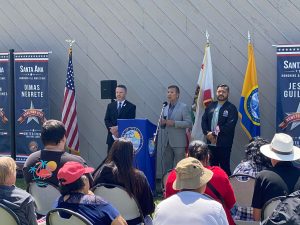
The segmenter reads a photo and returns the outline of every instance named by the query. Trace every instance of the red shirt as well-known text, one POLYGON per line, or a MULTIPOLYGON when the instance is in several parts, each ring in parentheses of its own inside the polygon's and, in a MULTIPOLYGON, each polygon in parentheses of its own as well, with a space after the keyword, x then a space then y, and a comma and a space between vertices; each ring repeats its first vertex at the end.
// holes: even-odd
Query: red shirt
MULTIPOLYGON (((228 221, 230 225, 234 225, 235 224, 233 219, 230 213, 230 210, 234 205, 236 201, 233 190, 227 175, 220 167, 216 166, 207 166, 206 168, 212 171, 213 171, 213 176, 211 180, 209 181, 214 188, 218 191, 223 198, 224 200, 224 204, 223 206, 227 216, 228 221)), ((169 175, 166 182, 165 193, 165 198, 167 198, 174 194, 175 194, 179 191, 175 190, 174 190, 172 186, 176 178, 176 172, 174 168, 169 174, 169 175)), ((206 186, 205 194, 209 195, 210 196, 214 199, 222 204, 220 199, 207 187, 206 186)))

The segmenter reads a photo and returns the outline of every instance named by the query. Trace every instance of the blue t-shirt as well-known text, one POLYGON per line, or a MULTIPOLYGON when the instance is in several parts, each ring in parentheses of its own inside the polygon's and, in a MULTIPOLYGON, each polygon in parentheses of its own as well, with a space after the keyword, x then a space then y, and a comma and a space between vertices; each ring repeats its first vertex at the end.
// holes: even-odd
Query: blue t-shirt
MULTIPOLYGON (((110 225, 115 218, 121 214, 112 206, 100 197, 93 195, 85 195, 81 193, 72 193, 69 198, 65 201, 63 201, 63 197, 59 197, 57 208, 64 208, 69 209, 80 214, 89 220, 92 224, 97 225, 110 225)), ((68 216, 60 215, 63 217, 67 217, 68 216)))

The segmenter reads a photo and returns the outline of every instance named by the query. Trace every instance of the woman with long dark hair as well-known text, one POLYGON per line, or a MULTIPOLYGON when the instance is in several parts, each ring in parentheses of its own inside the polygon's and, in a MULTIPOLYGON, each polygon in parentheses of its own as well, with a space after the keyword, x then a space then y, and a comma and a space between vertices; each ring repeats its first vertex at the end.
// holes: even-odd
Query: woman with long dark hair
MULTIPOLYGON (((94 173, 94 186, 101 183, 105 183, 116 184, 121 186, 125 188, 127 192, 130 196, 134 196, 137 200, 141 208, 144 217, 149 218, 148 216, 154 212, 155 207, 151 190, 147 180, 144 174, 139 170, 133 167, 134 150, 132 143, 128 140, 121 138, 114 142, 103 165, 94 173)), ((131 221, 126 221, 130 224, 136 224, 140 223, 139 218, 131 221)))

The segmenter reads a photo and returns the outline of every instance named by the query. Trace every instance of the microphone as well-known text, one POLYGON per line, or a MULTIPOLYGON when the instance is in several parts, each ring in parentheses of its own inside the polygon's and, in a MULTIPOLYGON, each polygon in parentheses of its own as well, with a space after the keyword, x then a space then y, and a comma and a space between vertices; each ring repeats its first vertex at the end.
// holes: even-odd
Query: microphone
MULTIPOLYGON (((163 113, 164 109, 168 104, 169 103, 165 101, 164 103, 163 101, 163 104, 160 115, 158 121, 155 133, 154 132, 154 136, 153 140, 156 145, 157 136, 159 129, 160 123, 163 113)), ((164 116, 163 115, 163 119, 165 119, 168 117, 164 116)))
MULTIPOLYGON (((163 110, 168 104, 168 102, 164 101, 166 102, 163 102, 163 110)), ((167 119, 167 116, 165 115, 163 115, 163 119, 167 119)))

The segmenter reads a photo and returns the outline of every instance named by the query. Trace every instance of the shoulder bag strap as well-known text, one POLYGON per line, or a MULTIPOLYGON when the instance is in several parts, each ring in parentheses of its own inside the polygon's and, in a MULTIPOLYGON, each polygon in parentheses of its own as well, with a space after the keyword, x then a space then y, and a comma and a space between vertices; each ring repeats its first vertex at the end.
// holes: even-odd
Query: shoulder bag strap
POLYGON ((225 201, 223 197, 221 195, 209 181, 207 184, 207 186, 217 197, 221 202, 224 207, 225 205, 225 201))

